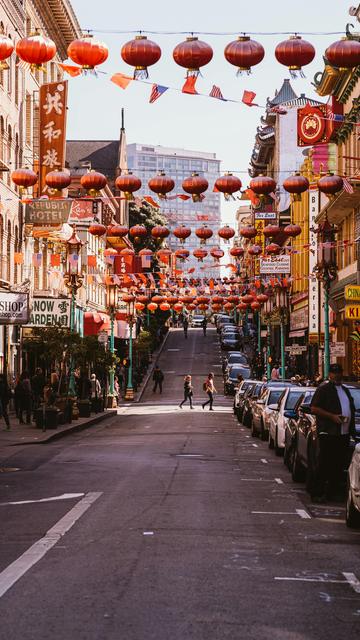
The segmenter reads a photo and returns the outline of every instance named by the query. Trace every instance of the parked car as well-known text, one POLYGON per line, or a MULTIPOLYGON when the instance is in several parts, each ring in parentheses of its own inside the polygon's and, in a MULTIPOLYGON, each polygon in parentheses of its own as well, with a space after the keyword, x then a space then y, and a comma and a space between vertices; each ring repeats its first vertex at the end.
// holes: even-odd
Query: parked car
POLYGON ((300 417, 299 414, 299 408, 302 407, 302 412, 309 412, 311 401, 315 391, 315 388, 307 388, 294 407, 293 416, 287 420, 285 427, 284 446, 284 463, 291 472, 293 465, 294 448, 297 436, 297 423, 300 417))
POLYGON ((243 381, 235 391, 234 404, 234 412, 238 418, 239 422, 241 422, 243 406, 243 398, 246 391, 250 386, 259 382, 258 380, 252 379, 248 379, 243 381))
POLYGON ((260 435, 261 439, 264 440, 268 439, 269 429, 269 421, 272 411, 276 410, 279 399, 285 387, 275 386, 270 386, 266 384, 260 397, 254 402, 252 410, 252 417, 251 432, 254 437, 260 435))
POLYGON ((241 352, 229 352, 229 354, 228 358, 224 357, 223 367, 223 371, 225 374, 229 367, 233 365, 234 364, 240 364, 245 366, 249 366, 248 361, 248 360, 245 354, 241 352))
POLYGON ((204 315, 199 315, 201 314, 192 316, 191 322, 191 326, 194 327, 201 327, 204 319, 204 315))
POLYGON ((348 471, 346 513, 346 523, 348 527, 355 528, 360 527, 360 444, 356 444, 348 471))
POLYGON ((230 367, 228 372, 225 377, 224 382, 224 389, 225 395, 235 395, 235 387, 238 386, 238 378, 240 375, 245 379, 249 379, 251 375, 250 368, 243 365, 235 364, 230 367))
POLYGON ((280 455, 284 452, 285 444, 285 432, 286 426, 290 419, 296 417, 296 413, 295 408, 299 400, 303 400, 305 392, 311 390, 306 387, 294 386, 296 387, 286 387, 279 399, 276 410, 271 413, 269 420, 269 442, 270 448, 274 448, 276 455, 280 455))
POLYGON ((263 390, 265 382, 259 382, 251 386, 244 395, 243 406, 242 422, 244 426, 251 427, 252 423, 252 416, 253 404, 257 401, 261 394, 263 390))
POLYGON ((221 348, 222 350, 226 350, 231 351, 238 349, 240 345, 240 337, 235 334, 229 334, 223 337, 222 337, 220 342, 221 348))

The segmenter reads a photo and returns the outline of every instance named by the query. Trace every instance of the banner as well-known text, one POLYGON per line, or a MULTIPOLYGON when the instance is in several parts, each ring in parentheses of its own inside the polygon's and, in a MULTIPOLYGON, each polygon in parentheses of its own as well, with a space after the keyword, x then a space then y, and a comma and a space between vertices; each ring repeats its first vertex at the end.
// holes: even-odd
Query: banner
POLYGON ((36 226, 57 226, 65 223, 74 224, 90 224, 98 213, 100 203, 91 199, 46 199, 35 199, 30 203, 26 204, 25 211, 25 224, 32 224, 36 226))
POLYGON ((65 81, 42 84, 39 93, 39 192, 42 193, 46 190, 45 176, 51 171, 65 167, 66 120, 68 82, 65 81))
POLYGON ((70 326, 70 300, 62 298, 45 298, 39 297, 37 298, 33 298, 29 326, 38 327, 44 327, 57 326, 65 328, 70 326))
POLYGON ((317 262, 317 245, 316 220, 319 210, 319 205, 320 201, 319 196, 319 191, 316 189, 313 189, 309 191, 309 243, 310 247, 309 254, 309 272, 310 276, 309 285, 309 337, 313 336, 312 341, 318 341, 319 323, 319 283, 314 273, 317 262))
POLYGON ((327 105, 321 105, 313 106, 308 103, 304 107, 297 110, 297 136, 298 140, 297 145, 301 147, 315 145, 313 144, 327 143, 329 139, 327 123, 327 105))
POLYGON ((0 291, 0 324, 7 324, 11 325, 18 324, 26 324, 29 320, 29 297, 27 293, 13 293, 2 291, 0 291))

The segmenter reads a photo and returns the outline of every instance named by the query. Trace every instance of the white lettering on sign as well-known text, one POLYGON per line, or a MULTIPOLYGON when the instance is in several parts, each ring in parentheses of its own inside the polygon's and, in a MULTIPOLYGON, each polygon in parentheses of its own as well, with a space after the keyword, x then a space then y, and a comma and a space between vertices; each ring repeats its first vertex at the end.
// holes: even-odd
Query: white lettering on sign
POLYGON ((318 301, 319 293, 319 283, 315 275, 311 276, 317 263, 317 235, 313 230, 316 224, 315 221, 319 211, 319 193, 317 189, 309 191, 309 225, 310 229, 309 234, 309 272, 310 276, 309 285, 309 334, 318 334, 319 328, 319 305, 318 301))

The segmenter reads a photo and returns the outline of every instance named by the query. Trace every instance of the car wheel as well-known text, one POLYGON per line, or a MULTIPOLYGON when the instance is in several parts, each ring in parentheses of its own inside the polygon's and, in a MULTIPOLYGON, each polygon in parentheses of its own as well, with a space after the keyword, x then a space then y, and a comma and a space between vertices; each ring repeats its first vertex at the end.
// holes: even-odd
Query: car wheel
POLYGON ((305 478, 305 470, 300 461, 298 454, 297 449, 295 446, 293 457, 293 462, 291 472, 293 481, 296 482, 303 482, 305 478))
POLYGON ((283 455, 283 449, 278 446, 278 431, 276 427, 275 438, 274 446, 275 450, 275 454, 279 457, 283 455))
POLYGON ((348 491, 346 505, 346 525, 350 528, 360 528, 360 513, 355 507, 353 501, 351 488, 348 482, 348 491))
POLYGON ((252 420, 251 425, 251 434, 253 438, 254 436, 254 438, 258 437, 258 434, 255 428, 254 420, 252 420))

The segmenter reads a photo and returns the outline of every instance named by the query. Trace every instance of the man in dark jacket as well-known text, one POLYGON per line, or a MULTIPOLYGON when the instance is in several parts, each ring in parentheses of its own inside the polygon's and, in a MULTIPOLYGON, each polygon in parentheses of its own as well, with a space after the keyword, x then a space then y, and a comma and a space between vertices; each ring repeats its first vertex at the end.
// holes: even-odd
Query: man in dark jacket
POLYGON ((8 405, 11 395, 11 393, 8 385, 7 380, 4 374, 0 374, 0 417, 4 417, 6 425, 6 430, 10 430, 10 425, 8 413, 8 405))
POLYGON ((316 417, 317 432, 319 444, 319 471, 317 485, 314 489, 312 497, 318 502, 334 496, 341 488, 344 469, 346 465, 350 435, 355 433, 355 409, 354 402, 349 390, 342 383, 343 371, 340 364, 331 364, 329 371, 329 380, 321 384, 316 390, 311 403, 311 411, 316 417))
POLYGON ((153 374, 154 387, 153 390, 154 394, 156 392, 158 385, 159 387, 160 395, 162 392, 162 385, 164 377, 163 373, 160 369, 158 365, 156 365, 153 374))

